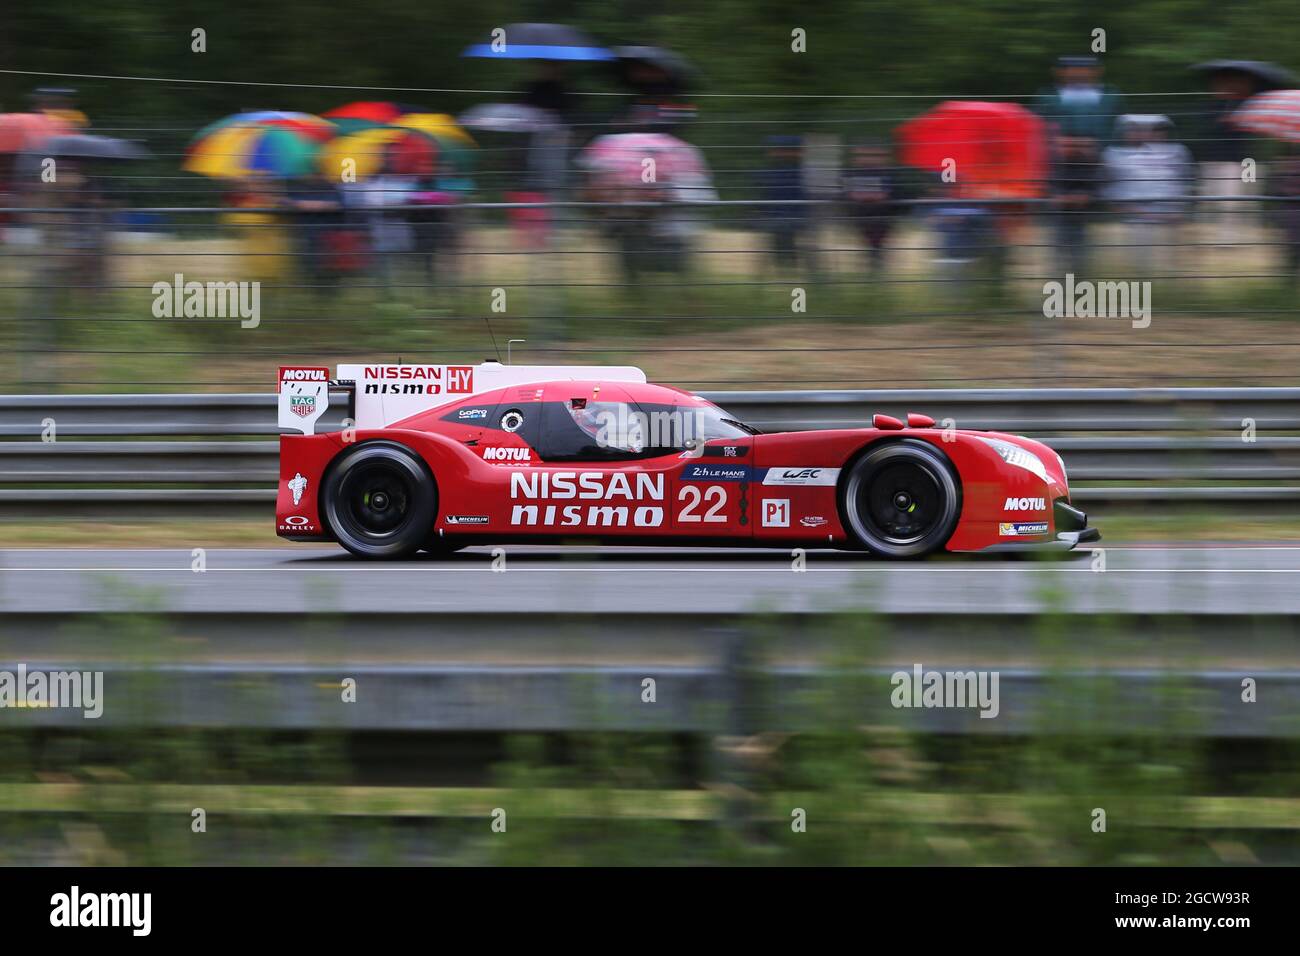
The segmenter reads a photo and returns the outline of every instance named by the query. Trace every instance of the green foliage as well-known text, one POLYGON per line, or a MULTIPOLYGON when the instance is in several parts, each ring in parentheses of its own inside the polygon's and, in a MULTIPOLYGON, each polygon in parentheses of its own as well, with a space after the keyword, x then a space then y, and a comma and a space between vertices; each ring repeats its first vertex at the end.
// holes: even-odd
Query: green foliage
MULTIPOLYGON (((92 115, 187 118, 195 123, 245 107, 320 109, 367 93, 328 88, 378 86, 410 89, 394 99, 432 99, 452 110, 494 95, 420 93, 424 90, 514 90, 529 75, 527 65, 460 59, 459 53, 468 43, 485 41, 491 28, 519 20, 571 22, 608 44, 656 43, 676 49, 700 67, 700 93, 793 94, 1031 95, 1044 82, 1056 54, 1088 52, 1094 28, 1106 29, 1108 78, 1125 91, 1166 92, 1197 89, 1187 65, 1211 57, 1257 58, 1300 66, 1300 34, 1293 30, 1294 6, 1286 0, 1226 4, 1202 0, 1159 0, 1141 5, 1109 0, 1084 6, 1060 0, 1016 0, 960 5, 934 0, 844 0, 792 8, 780 0, 722 0, 682 4, 581 0, 517 3, 483 0, 468 17, 462 4, 397 0, 379 7, 356 0, 288 0, 275 4, 214 5, 204 0, 151 0, 127 6, 58 0, 15 10, 8 19, 0 54, 6 69, 209 81, 191 84, 75 80, 92 115), (792 53, 789 34, 796 27, 808 31, 807 53, 792 53), (191 30, 207 30, 207 53, 191 53, 191 30), (220 85, 210 81, 279 84, 283 87, 220 85)), ((702 101, 702 119, 821 118, 836 115, 844 105, 828 101, 778 98, 702 101)), ((31 87, 58 80, 5 74, 0 77, 0 102, 15 109, 31 87)), ((596 91, 615 90, 598 68, 573 69, 575 87, 596 91)), ((857 101, 853 110, 897 115, 900 103, 857 101)), ((598 98, 591 109, 610 108, 598 98)))

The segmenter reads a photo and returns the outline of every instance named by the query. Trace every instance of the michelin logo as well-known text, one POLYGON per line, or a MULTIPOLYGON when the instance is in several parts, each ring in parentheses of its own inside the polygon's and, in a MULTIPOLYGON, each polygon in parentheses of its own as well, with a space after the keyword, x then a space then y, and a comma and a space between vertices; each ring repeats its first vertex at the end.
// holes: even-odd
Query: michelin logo
POLYGON ((296 506, 300 504, 302 497, 308 485, 308 480, 300 473, 296 473, 294 478, 287 481, 286 484, 292 496, 293 504, 296 506))
POLYGON ((447 525, 486 525, 490 521, 489 516, 483 515, 448 515, 445 520, 447 525))
POLYGON ((1004 506, 1004 510, 1011 511, 1041 511, 1045 510, 1045 498, 1039 497, 1008 497, 1005 502, 1004 506))
POLYGON ((1031 536, 1048 534, 1049 527, 1046 522, 1018 523, 1005 522, 999 524, 999 536, 1031 536))

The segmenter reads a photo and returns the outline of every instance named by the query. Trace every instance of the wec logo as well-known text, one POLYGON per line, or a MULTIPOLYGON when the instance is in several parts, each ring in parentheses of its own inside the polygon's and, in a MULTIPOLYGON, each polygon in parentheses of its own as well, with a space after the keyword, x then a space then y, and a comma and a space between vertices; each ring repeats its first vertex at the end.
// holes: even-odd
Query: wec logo
POLYGON ((1045 499, 1041 497, 1034 498, 1030 497, 1008 497, 1004 504, 1004 510, 1011 511, 1040 511, 1045 510, 1045 499))
POLYGON ((838 468, 792 466, 790 467, 773 467, 768 469, 761 484, 772 486, 789 485, 798 486, 833 486, 837 483, 840 472, 838 468))

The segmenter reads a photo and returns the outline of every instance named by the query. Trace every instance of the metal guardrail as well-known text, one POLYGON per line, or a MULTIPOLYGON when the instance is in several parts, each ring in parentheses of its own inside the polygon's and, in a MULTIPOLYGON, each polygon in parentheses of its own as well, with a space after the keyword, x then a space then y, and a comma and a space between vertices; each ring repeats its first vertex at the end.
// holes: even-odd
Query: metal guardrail
MULTIPOLYGON (((1010 431, 1047 439, 1066 459, 1081 501, 1300 501, 1300 388, 1207 388, 1107 389, 1049 389, 875 390, 702 393, 742 419, 768 431, 862 426, 876 411, 897 416, 919 410, 955 427, 1010 431)), ((277 434, 273 394, 150 395, 0 396, 0 506, 136 503, 161 507, 178 504, 232 505, 272 501, 277 468, 278 442, 261 440, 277 434)))
MULTIPOLYGON (((351 663, 330 667, 255 662, 241 665, 167 665, 147 667, 103 666, 105 710, 96 727, 212 727, 305 730, 440 732, 630 732, 722 733, 748 691, 737 685, 758 680, 781 706, 772 709, 763 729, 786 733, 816 730, 822 720, 816 705, 844 675, 806 668, 763 668, 742 681, 724 666, 687 667, 641 666, 439 666, 351 663), (353 704, 340 704, 340 676, 353 677, 365 690, 353 704), (640 705, 641 681, 653 675, 660 696, 654 707, 640 705)), ((1295 737, 1300 709, 1300 672, 1122 670, 1050 676, 1037 669, 1000 670, 1001 712, 995 720, 981 720, 976 709, 935 708, 907 711, 909 729, 922 733, 1020 736, 1048 732, 1067 734, 1165 733, 1174 725, 1176 736, 1271 739, 1295 737), (1128 704, 1093 716, 1086 729, 1058 706, 1063 693, 1090 697, 1099 684, 1128 704), (1177 724, 1186 703, 1160 691, 1175 681, 1198 701, 1198 719, 1177 724), (1248 676, 1259 682, 1259 704, 1241 707, 1241 681, 1248 676)), ((857 678, 874 680, 880 693, 860 701, 854 721, 861 724, 887 724, 899 720, 889 703, 889 676, 901 666, 863 669, 857 678)), ((0 726, 86 728, 81 710, 46 708, 28 712, 0 711, 0 726)), ((32 662, 28 670, 55 670, 68 664, 32 662)))
POLYGON ((940 420, 951 417, 957 427, 1011 431, 1035 435, 1057 435, 1068 432, 1170 432, 1227 430, 1239 433, 1246 418, 1254 421, 1259 432, 1300 432, 1300 388, 1143 388, 1011 389, 884 389, 880 390, 705 392, 705 396, 739 414, 745 420, 761 428, 820 428, 849 426, 867 422, 874 411, 896 416, 917 410, 940 420))

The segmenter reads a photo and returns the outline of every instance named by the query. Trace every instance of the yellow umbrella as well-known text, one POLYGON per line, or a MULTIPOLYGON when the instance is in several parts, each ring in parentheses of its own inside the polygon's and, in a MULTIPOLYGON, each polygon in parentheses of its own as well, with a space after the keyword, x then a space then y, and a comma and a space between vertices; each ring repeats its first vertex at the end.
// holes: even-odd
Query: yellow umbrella
POLYGON ((477 145, 474 139, 448 114, 422 113, 412 113, 403 115, 392 121, 392 125, 418 130, 435 137, 453 139, 464 145, 472 147, 477 145))

